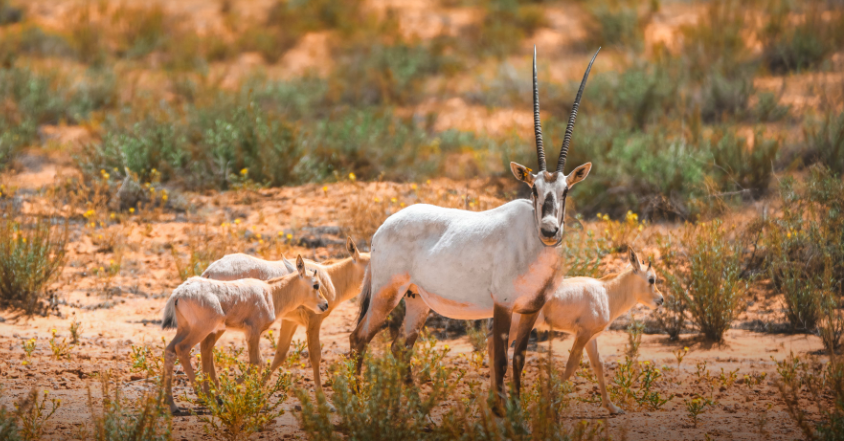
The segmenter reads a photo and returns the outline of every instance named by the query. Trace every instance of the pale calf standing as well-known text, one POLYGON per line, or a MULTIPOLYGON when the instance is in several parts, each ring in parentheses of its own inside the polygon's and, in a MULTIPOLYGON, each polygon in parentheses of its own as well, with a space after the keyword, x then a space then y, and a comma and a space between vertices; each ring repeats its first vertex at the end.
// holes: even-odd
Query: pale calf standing
MULTIPOLYGON (((642 304, 651 308, 656 308, 663 304, 664 298, 657 288, 655 274, 651 267, 643 268, 635 252, 631 250, 629 258, 632 265, 620 274, 604 276, 601 280, 585 277, 567 278, 547 300, 534 327, 538 329, 550 329, 575 334, 575 339, 562 380, 567 381, 578 367, 585 346, 593 370, 597 377, 604 407, 614 414, 624 412, 611 401, 607 392, 602 363, 597 344, 597 335, 609 328, 613 321, 637 304, 642 304)), ((518 318, 515 318, 510 333, 511 337, 518 328, 518 318)))
POLYGON ((255 279, 246 279, 235 281, 219 281, 196 277, 190 278, 174 290, 165 307, 162 328, 167 329, 177 328, 176 335, 166 348, 164 369, 165 381, 165 392, 171 412, 178 415, 179 409, 175 404, 172 393, 172 372, 177 356, 192 385, 196 388, 195 377, 190 358, 190 349, 200 342, 202 369, 213 381, 217 381, 213 363, 213 347, 226 329, 238 329, 246 334, 250 364, 261 365, 262 361, 259 349, 260 337, 277 319, 301 306, 315 312, 327 311, 329 305, 321 290, 329 276, 319 269, 306 270, 302 257, 298 256, 296 264, 297 272, 265 282, 255 279))
MULTIPOLYGON (((270 261, 244 254, 238 253, 227 255, 214 262, 202 273, 201 277, 218 280, 236 280, 248 278, 252 278, 266 281, 274 278, 281 277, 296 272, 294 264, 283 257, 277 261, 270 261)), ((306 265, 313 262, 306 261, 306 265)))
MULTIPOLYGON (((276 371, 285 361, 294 334, 298 326, 306 327, 309 354, 316 390, 321 390, 321 381, 319 368, 321 360, 320 330, 322 323, 339 304, 357 295, 360 290, 366 267, 370 261, 370 253, 361 253, 352 239, 348 236, 345 248, 351 257, 326 265, 322 265, 309 261, 305 262, 308 268, 316 268, 325 272, 333 285, 333 289, 327 291, 328 310, 320 314, 306 308, 296 308, 283 316, 281 330, 278 339, 277 350, 271 368, 276 371)), ((215 262, 201 275, 207 278, 221 280, 233 280, 243 277, 261 278, 286 270, 292 271, 291 264, 284 259, 280 261, 267 261, 243 254, 232 254, 215 262)))

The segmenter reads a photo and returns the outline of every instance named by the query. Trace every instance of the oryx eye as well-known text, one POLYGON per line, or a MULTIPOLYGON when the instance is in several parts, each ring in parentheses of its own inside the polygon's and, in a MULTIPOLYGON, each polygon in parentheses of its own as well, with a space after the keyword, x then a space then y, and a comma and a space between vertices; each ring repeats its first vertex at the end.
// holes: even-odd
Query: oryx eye
POLYGON ((655 285, 655 279, 654 277, 650 277, 648 280, 649 284, 653 285, 654 283, 655 285))
POLYGON ((314 284, 313 287, 313 289, 318 290, 319 288, 319 284, 314 284))

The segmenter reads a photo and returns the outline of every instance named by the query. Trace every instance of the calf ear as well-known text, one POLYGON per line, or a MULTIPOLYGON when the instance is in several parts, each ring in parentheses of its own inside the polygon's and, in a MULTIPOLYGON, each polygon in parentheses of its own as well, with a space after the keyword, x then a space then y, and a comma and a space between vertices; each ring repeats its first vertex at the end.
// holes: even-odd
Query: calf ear
POLYGON ((510 163, 511 170, 515 177, 519 180, 531 186, 535 185, 534 184, 534 177, 531 173, 532 170, 520 164, 513 162, 510 163))
POLYGON ((590 171, 592 166, 591 162, 582 165, 574 169, 566 178, 567 182, 567 186, 570 188, 575 184, 585 179, 588 175, 590 171))
POLYGON ((629 256, 630 262, 633 267, 635 271, 642 271, 641 264, 635 252, 631 247, 629 250, 629 256))
POLYGON ((295 264, 282 256, 282 260, 285 266, 285 267, 288 271, 288 273, 292 273, 297 272, 297 269, 295 264))
POLYGON ((296 264, 296 268, 298 273, 300 277, 304 279, 306 276, 305 264, 303 259, 301 255, 297 255, 296 264))
POLYGON ((350 236, 347 237, 346 247, 348 252, 353 259, 357 264, 358 261, 360 256, 359 254, 359 250, 350 236))

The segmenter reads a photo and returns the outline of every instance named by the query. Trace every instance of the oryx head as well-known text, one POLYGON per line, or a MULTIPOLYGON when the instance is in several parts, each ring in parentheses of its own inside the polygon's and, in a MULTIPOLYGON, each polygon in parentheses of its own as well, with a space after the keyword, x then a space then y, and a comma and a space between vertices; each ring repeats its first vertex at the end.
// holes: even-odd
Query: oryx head
POLYGON ((516 178, 531 186, 532 192, 531 199, 534 205, 535 213, 535 220, 540 240, 547 246, 556 246, 561 242, 564 232, 565 202, 569 189, 575 184, 586 178, 591 168, 591 163, 584 164, 576 168, 568 175, 563 174, 569 145, 580 101, 592 64, 597 56, 597 51, 586 70, 574 102, 566 130, 555 172, 547 172, 541 129, 537 78, 536 51, 534 46, 533 71, 533 94, 535 131, 539 168, 537 173, 533 174, 531 169, 511 161, 511 169, 516 178))

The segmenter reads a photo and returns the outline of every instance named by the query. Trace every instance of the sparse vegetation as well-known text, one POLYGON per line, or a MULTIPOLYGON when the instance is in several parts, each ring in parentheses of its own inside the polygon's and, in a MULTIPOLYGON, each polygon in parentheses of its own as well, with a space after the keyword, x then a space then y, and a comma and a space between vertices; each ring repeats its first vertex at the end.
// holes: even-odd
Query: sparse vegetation
POLYGON ((252 366, 238 359, 237 355, 223 350, 215 352, 215 363, 219 369, 218 382, 214 382, 210 377, 202 376, 198 381, 201 385, 198 392, 198 398, 208 409, 210 415, 200 415, 199 420, 205 424, 206 431, 209 435, 233 441, 248 439, 250 435, 261 430, 284 412, 281 406, 286 399, 291 379, 290 374, 279 371, 275 380, 263 381, 274 374, 269 368, 252 366))
POLYGON ((163 388, 156 388, 152 391, 144 392, 139 398, 131 400, 133 404, 127 404, 128 400, 124 395, 119 386, 114 384, 114 377, 110 371, 105 371, 99 376, 102 396, 102 405, 96 405, 89 387, 88 392, 88 406, 93 418, 93 425, 89 428, 91 432, 86 431, 83 438, 104 441, 130 440, 137 441, 168 441, 172 439, 172 422, 168 408, 164 403, 163 388))
POLYGON ((0 201, 0 278, 0 308, 7 308, 19 310, 29 315, 47 310, 49 306, 42 303, 48 296, 48 286, 60 273, 65 263, 66 245, 68 240, 69 226, 67 218, 62 218, 57 210, 43 217, 22 212, 19 206, 12 201, 0 201))
POLYGON ((731 241, 729 228, 724 226, 722 221, 716 220, 696 225, 687 224, 683 238, 683 244, 688 261, 686 270, 668 270, 665 274, 676 295, 681 295, 689 312, 706 338, 713 341, 721 341, 725 332, 745 306, 744 295, 749 282, 741 279, 741 254, 736 243, 731 241))

